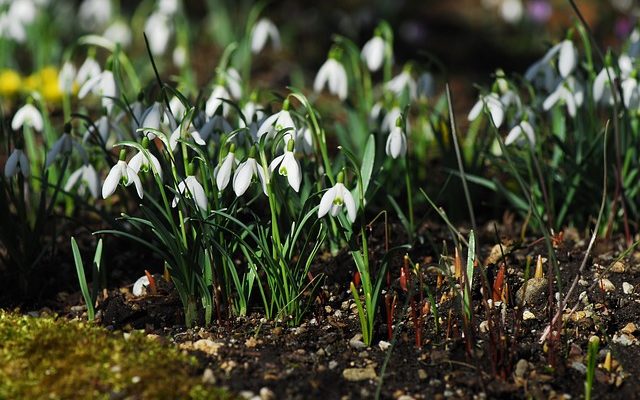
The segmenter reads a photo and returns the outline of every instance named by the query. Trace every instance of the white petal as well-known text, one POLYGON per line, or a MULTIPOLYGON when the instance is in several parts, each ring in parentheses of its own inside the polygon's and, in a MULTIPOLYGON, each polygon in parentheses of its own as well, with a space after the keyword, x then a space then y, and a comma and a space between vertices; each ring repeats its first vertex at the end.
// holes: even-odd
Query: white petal
POLYGON ((509 145, 513 143, 521 134, 522 133, 522 129, 521 125, 516 125, 511 129, 504 142, 504 144, 508 146, 509 145))
POLYGON ((134 185, 139 198, 142 199, 143 197, 143 189, 141 181, 136 172, 127 166, 125 166, 128 179, 127 186, 131 185, 132 182, 134 185))
POLYGON ((368 69, 373 72, 377 71, 382 66, 384 59, 385 43, 383 39, 378 36, 374 36, 363 46, 361 54, 362 57, 366 62, 368 69))
POLYGON ((498 99, 493 99, 490 97, 487 102, 487 107, 490 113, 493 122, 497 129, 502 125, 504 115, 504 111, 502 105, 498 99))
POLYGON ((474 105, 470 111, 468 115, 468 121, 472 121, 476 120, 479 116, 484 106, 484 103, 481 97, 474 105))
POLYGON ((252 179, 254 175, 258 171, 254 171, 255 167, 255 161, 251 162, 254 159, 249 159, 246 161, 241 163, 236 170, 234 175, 233 182, 233 188, 236 195, 238 197, 242 196, 246 191, 250 185, 252 179))
MULTIPOLYGON (((602 69, 600 73, 596 77, 593 84, 593 97, 596 102, 600 101, 603 97, 605 89, 605 84, 609 85, 608 84, 609 78, 606 69, 602 69)), ((615 77, 612 73, 610 78, 614 79, 615 77)), ((612 72, 614 71, 609 71, 612 72)))
POLYGON ((535 145, 535 134, 534 130, 532 126, 529 122, 525 121, 522 121, 520 125, 521 126, 523 131, 527 137, 529 141, 532 146, 535 145))
POLYGON ((208 207, 208 202, 203 188, 197 180, 193 176, 187 177, 187 184, 195 202, 198 207, 201 211, 207 211, 208 207))
POLYGON ((294 190, 294 191, 298 192, 300 187, 302 177, 301 174, 301 168, 299 163, 292 152, 286 152, 283 159, 280 169, 286 169, 287 173, 287 179, 289 184, 294 190))
POLYGON ((24 151, 20 151, 19 158, 19 167, 22 174, 25 178, 29 177, 30 175, 30 165, 28 160, 24 151))
POLYGON ((280 165, 284 158, 284 154, 277 157, 273 160, 272 161, 269 166, 270 171, 272 172, 280 165))
POLYGON ((120 160, 117 164, 112 167, 105 180, 102 189, 102 197, 105 199, 114 193, 121 179, 123 171, 121 163, 125 162, 120 160))
POLYGON ((86 183, 93 198, 97 198, 99 189, 100 183, 98 175, 96 171, 92 165, 87 165, 83 167, 83 178, 86 183))
POLYGON ((320 202, 318 212, 318 218, 322 218, 330 209, 333 204, 336 194, 336 187, 334 186, 326 191, 323 195, 320 202))
POLYGON ((315 92, 317 93, 321 92, 323 88, 326 84, 329 78, 330 73, 331 65, 330 61, 333 61, 329 58, 320 68, 315 78, 313 87, 315 92))
POLYGON ((544 100, 543 105, 543 109, 546 111, 550 110, 558 101, 560 96, 560 89, 562 88, 558 88, 553 92, 544 100))
POLYGON ((83 167, 79 168, 69 175, 68 179, 64 187, 64 191, 69 192, 75 185, 83 174, 83 167))
POLYGON ((233 167, 235 163, 235 157, 233 153, 229 153, 224 159, 220 166, 216 176, 216 184, 219 191, 223 191, 229 183, 233 167))
POLYGON ((561 44, 558 64, 560 75, 564 78, 568 77, 571 73, 575 67, 577 62, 577 53, 575 48, 570 40, 564 40, 561 44))
POLYGON ((138 152, 137 154, 132 157, 128 163, 129 168, 130 168, 137 174, 138 174, 143 164, 144 158, 144 156, 142 152, 138 152))
POLYGON ((354 199, 350 191, 345 189, 343 193, 343 198, 344 204, 347 210, 347 212, 349 219, 352 223, 355 222, 356 216, 357 211, 354 199))
POLYGON ((78 93, 78 97, 79 99, 83 99, 88 93, 93 91, 94 89, 99 83, 101 79, 101 74, 92 77, 83 84, 78 93))

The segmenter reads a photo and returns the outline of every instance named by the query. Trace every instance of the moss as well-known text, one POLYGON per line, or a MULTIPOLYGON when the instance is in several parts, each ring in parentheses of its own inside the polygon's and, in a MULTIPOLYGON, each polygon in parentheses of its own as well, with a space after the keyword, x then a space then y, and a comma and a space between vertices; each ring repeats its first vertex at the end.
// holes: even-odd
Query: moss
POLYGON ((36 318, 11 313, 0 310, 0 399, 68 399, 72 398, 97 399, 227 399, 232 397, 222 390, 201 384, 200 374, 196 374, 197 361, 174 347, 168 346, 147 337, 142 332, 134 332, 125 339, 122 333, 117 334, 84 322, 63 320, 50 317, 36 318))

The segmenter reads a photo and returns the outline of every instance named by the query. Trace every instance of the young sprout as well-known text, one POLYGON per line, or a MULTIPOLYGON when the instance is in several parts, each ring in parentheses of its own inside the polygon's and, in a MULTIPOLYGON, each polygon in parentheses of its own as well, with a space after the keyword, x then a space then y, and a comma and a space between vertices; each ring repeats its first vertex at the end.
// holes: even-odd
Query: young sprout
POLYGON ((318 218, 321 218, 330 212, 330 213, 334 218, 339 214, 343 207, 346 207, 348 217, 351 222, 355 222, 357 209, 354 199, 350 191, 345 188, 344 181, 344 170, 338 173, 336 184, 325 192, 321 199, 318 211, 318 218))
POLYGON ((126 164, 126 149, 120 149, 119 160, 111 169, 105 180, 102 190, 102 195, 104 199, 112 195, 115 191, 119 183, 121 183, 125 186, 128 186, 134 183, 138 195, 141 200, 143 197, 143 190, 141 182, 135 171, 126 164))
POLYGON ((295 157, 293 152, 295 145, 295 140, 289 139, 286 150, 284 154, 277 157, 272 161, 269 168, 272 173, 278 167, 278 173, 283 176, 286 176, 289 184, 294 191, 298 192, 300 187, 302 176, 301 167, 299 162, 295 157))

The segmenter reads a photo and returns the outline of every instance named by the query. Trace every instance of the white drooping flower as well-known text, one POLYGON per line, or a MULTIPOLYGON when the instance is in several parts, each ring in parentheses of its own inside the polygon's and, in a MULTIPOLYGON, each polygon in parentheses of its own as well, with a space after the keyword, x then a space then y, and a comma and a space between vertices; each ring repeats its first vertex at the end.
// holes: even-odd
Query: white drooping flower
POLYGON ((269 169, 272 172, 278 169, 278 173, 282 176, 286 176, 289 184, 294 191, 298 193, 302 178, 302 173, 300 163, 295 157, 293 150, 295 146, 295 142, 292 139, 287 144, 287 148, 284 153, 284 154, 277 157, 271 162, 269 169))
POLYGON ((108 110, 106 111, 110 114, 114 106, 114 98, 119 98, 119 89, 116 83, 113 73, 109 70, 105 70, 86 81, 82 86, 78 94, 78 98, 82 99, 90 92, 102 98, 102 106, 108 110))
POLYGON ((22 177, 28 178, 30 174, 30 169, 29 162, 23 150, 15 147, 11 154, 8 158, 5 165, 4 173, 6 178, 10 178, 20 173, 24 176, 22 177))
POLYGON ((213 117, 219 107, 222 107, 222 112, 225 117, 228 113, 229 105, 222 100, 231 100, 231 97, 224 85, 218 84, 214 88, 209 98, 206 103, 205 108, 205 112, 208 117, 213 117))
POLYGON ((584 98, 584 92, 582 87, 573 77, 569 77, 568 79, 560 83, 557 87, 543 102, 543 109, 546 111, 550 110, 556 103, 561 102, 566 105, 568 114, 572 117, 575 117, 578 108, 582 105, 584 98))
POLYGON ((355 202, 353 197, 349 190, 347 190, 343 183, 345 173, 341 172, 338 175, 336 184, 325 192, 322 196, 318 210, 318 218, 321 218, 329 212, 334 218, 338 215, 344 206, 346 209, 349 220, 353 223, 355 220, 357 211, 355 202))
POLYGON ((88 56, 78 70, 76 77, 76 82, 80 85, 82 85, 89 80, 99 75, 102 71, 100 66, 93 56, 88 56))
POLYGON ((505 140, 505 145, 509 145, 513 143, 523 135, 527 138, 531 146, 535 146, 535 137, 534 130, 531 124, 528 121, 524 120, 518 124, 511 129, 505 140))
POLYGON ((27 103, 20 108, 16 113, 13 118, 11 123, 11 127, 15 132, 20 128, 27 126, 32 128, 38 131, 42 131, 44 126, 43 118, 40 112, 36 107, 29 103, 27 103))
POLYGON ((103 37, 114 43, 119 44, 125 48, 131 44, 132 40, 132 36, 131 29, 125 21, 121 19, 117 19, 117 20, 110 24, 103 33, 103 37))
POLYGON ((407 151, 407 139, 403 129, 402 128, 402 122, 400 118, 399 118, 395 126, 390 132, 386 142, 386 146, 385 148, 386 154, 394 159, 405 156, 407 151))
POLYGON ((376 35, 365 43, 361 51, 361 55, 362 59, 366 62, 367 67, 370 71, 374 72, 380 69, 382 65, 384 60, 386 43, 382 37, 378 35, 376 35))
POLYGON ((105 180, 102 189, 102 197, 105 199, 113 194, 117 188, 118 184, 122 183, 124 186, 128 186, 133 183, 135 185, 136 191, 141 200, 143 197, 143 189, 140 179, 134 170, 128 166, 125 160, 126 156, 126 152, 123 148, 120 152, 119 161, 112 167, 105 180))
POLYGON ((158 102, 154 102, 152 106, 145 110, 141 117, 141 121, 140 126, 143 130, 143 135, 147 137, 151 140, 155 139, 156 135, 156 131, 160 130, 160 127, 164 110, 164 108, 162 104, 158 102))
POLYGON ((151 152, 147 150, 149 145, 149 139, 145 137, 142 141, 142 146, 146 151, 140 151, 129 160, 128 165, 137 175, 141 171, 145 173, 151 171, 156 174, 162 179, 162 170, 161 165, 159 161, 151 152))
POLYGON ((214 173, 216 180, 216 185, 219 191, 223 191, 226 187, 230 181, 233 170, 237 165, 238 161, 235 156, 235 145, 231 143, 229 151, 222 161, 215 169, 214 173))
POLYGON ((111 124, 108 117, 104 115, 99 118, 99 119, 89 126, 87 130, 83 136, 83 142, 87 142, 93 135, 95 137, 96 141, 100 143, 106 148, 108 143, 111 132, 111 124))
POLYGON ((240 163, 236 169, 233 180, 233 188, 236 195, 238 197, 242 196, 246 191, 250 185, 254 177, 258 177, 265 195, 268 195, 266 183, 266 175, 262 165, 259 164, 251 153, 245 162, 240 163))
POLYGON ((393 130, 396 125, 398 119, 402 117, 402 112, 399 107, 395 106, 385 114, 383 118, 381 123, 381 127, 382 131, 389 132, 393 130))
POLYGON ((280 50, 280 35, 278 29, 273 22, 266 18, 262 18, 254 25, 251 36, 251 49, 254 54, 259 53, 262 51, 266 44, 268 39, 270 39, 275 50, 280 50))
POLYGON ((552 61, 558 55, 557 69, 561 78, 565 79, 570 76, 577 66, 578 56, 576 48, 571 40, 567 39, 555 45, 539 60, 530 66, 525 73, 525 79, 529 81, 534 82, 548 90, 551 90, 556 81, 556 73, 552 61))
POLYGON ((343 65, 333 57, 329 57, 318 71, 314 81, 314 91, 317 93, 321 92, 324 87, 327 86, 330 93, 338 96, 342 100, 346 99, 348 92, 348 80, 346 71, 343 65))
POLYGON ((614 97, 613 99, 614 91, 610 88, 612 88, 611 82, 615 82, 617 75, 615 71, 612 67, 608 67, 601 70, 596 77, 593 84, 593 98, 596 103, 602 103, 612 105, 614 104, 614 97))
POLYGON ((397 96, 401 96, 407 90, 411 99, 415 99, 417 95, 417 85, 408 68, 404 68, 402 72, 397 75, 389 81, 385 83, 385 88, 397 96))
POLYGON ((259 127, 257 133, 257 138, 259 139, 266 134, 269 139, 273 138, 276 134, 278 132, 284 129, 289 129, 288 133, 293 133, 294 137, 297 135, 297 129, 289 111, 288 110, 289 106, 288 99, 284 101, 282 110, 266 118, 259 127))
MULTIPOLYGON (((183 140, 185 137, 182 135, 188 135, 199 145, 206 145, 206 143, 200 134, 200 132, 191 125, 186 129, 183 124, 187 124, 187 121, 183 121, 180 125, 175 128, 171 135, 169 139, 169 143, 164 142, 173 153, 177 148, 178 141, 182 136, 183 140)), ((164 141, 167 140, 163 137, 160 138, 164 141)))
POLYGON ((99 177, 96 171, 92 165, 87 163, 82 165, 80 168, 71 173, 64 187, 64 191, 69 192, 79 183, 78 194, 82 196, 87 188, 93 198, 97 199, 99 195, 100 185, 99 177))
POLYGON ((61 68, 58 75, 58 86, 61 92, 66 94, 70 94, 72 92, 74 84, 76 80, 76 69, 74 65, 70 61, 66 61, 61 68))
POLYGON ((10 18, 12 17, 7 13, 0 13, 0 37, 5 38, 10 38, 19 43, 25 43, 27 36, 26 27, 18 20, 10 18))
MULTIPOLYGON (((188 175, 183 181, 179 183, 177 189, 178 193, 186 198, 192 198, 194 201, 196 206, 200 211, 205 212, 208 210, 208 203, 207 199, 206 194, 202 186, 193 175, 188 175)), ((172 207, 176 207, 181 197, 177 196, 173 198, 172 207)))
POLYGON ((35 3, 31 0, 13 0, 7 12, 8 16, 13 20, 17 21, 23 25, 28 25, 32 23, 35 19, 37 15, 37 8, 35 3))
POLYGON ((110 0, 84 0, 80 6, 78 13, 78 18, 81 26, 84 30, 91 31, 95 31, 108 23, 112 15, 112 8, 110 0))
POLYGON ((478 118, 483 111, 485 106, 486 106, 493 122, 497 129, 502 125, 504 117, 504 106, 496 93, 490 93, 490 94, 481 96, 472 108, 468 116, 468 121, 473 121, 478 118))
POLYGON ((242 97, 242 79, 238 70, 234 68, 228 68, 225 73, 225 82, 228 89, 228 93, 230 94, 233 99, 240 100, 242 97))
POLYGON ((172 17, 159 11, 157 12, 153 12, 146 21, 144 30, 146 34, 151 52, 155 56, 159 56, 164 55, 173 32, 172 17))
POLYGON ((621 82, 621 85, 623 97, 623 102, 626 108, 632 110, 637 110, 640 106, 640 88, 636 79, 632 77, 628 77, 621 82))
POLYGON ((65 131, 61 137, 55 142, 47 154, 46 159, 45 168, 48 168, 55 160, 57 156, 61 154, 65 155, 70 153, 74 148, 80 154, 85 162, 89 159, 83 146, 73 139, 70 133, 70 125, 67 124, 65 127, 65 131))

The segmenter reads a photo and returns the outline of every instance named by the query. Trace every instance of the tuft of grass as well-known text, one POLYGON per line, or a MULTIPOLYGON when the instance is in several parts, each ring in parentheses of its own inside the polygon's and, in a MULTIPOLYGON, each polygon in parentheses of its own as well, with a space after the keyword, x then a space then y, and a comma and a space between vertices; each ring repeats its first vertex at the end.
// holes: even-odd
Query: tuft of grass
POLYGON ((125 338, 122 334, 113 333, 89 323, 45 317, 37 318, 19 315, 0 310, 0 399, 42 399, 66 399, 70 398, 103 399, 121 398, 136 399, 231 399, 231 395, 222 390, 202 383, 195 358, 176 349, 149 338, 140 332, 133 332, 125 338))

